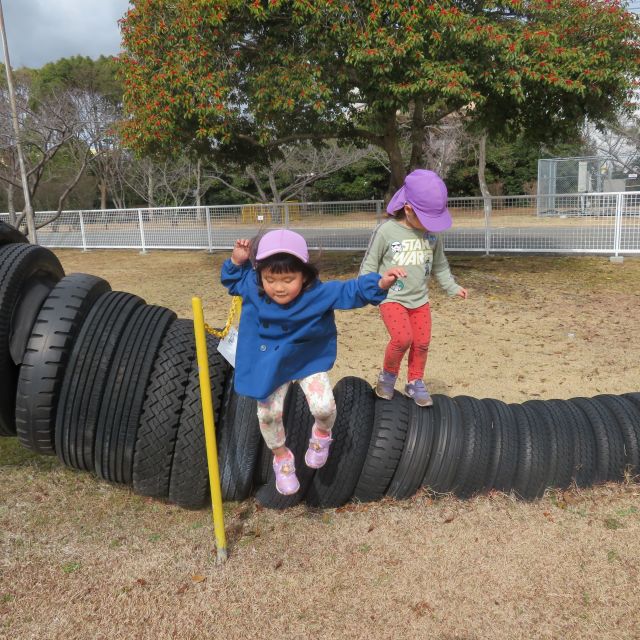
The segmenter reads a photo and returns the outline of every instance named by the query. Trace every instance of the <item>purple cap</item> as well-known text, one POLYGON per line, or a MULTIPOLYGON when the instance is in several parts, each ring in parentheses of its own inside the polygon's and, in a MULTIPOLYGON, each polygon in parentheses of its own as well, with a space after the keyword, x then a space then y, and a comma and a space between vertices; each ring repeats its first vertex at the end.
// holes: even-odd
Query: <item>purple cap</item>
POLYGON ((387 212, 391 214, 400 209, 406 204, 410 204, 412 208, 422 225, 428 230, 434 232, 441 232, 451 227, 452 219, 447 207, 447 189, 445 184, 435 172, 429 170, 417 169, 406 176, 404 184, 394 195, 387 206, 387 212))
POLYGON ((287 229, 280 229, 267 232, 259 241, 256 257, 256 260, 261 260, 278 253, 285 253, 293 255, 300 259, 303 263, 308 263, 309 259, 308 248, 305 239, 299 234, 287 229))

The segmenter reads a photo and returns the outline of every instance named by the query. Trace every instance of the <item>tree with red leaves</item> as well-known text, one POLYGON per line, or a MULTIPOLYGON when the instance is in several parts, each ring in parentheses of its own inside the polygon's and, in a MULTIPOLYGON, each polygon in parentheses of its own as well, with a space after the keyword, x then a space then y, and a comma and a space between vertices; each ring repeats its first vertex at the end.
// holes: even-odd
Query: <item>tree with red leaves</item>
POLYGON ((572 132, 588 118, 599 123, 629 107, 630 87, 640 65, 639 23, 619 0, 414 0, 410 2, 371 0, 135 0, 122 22, 124 52, 120 59, 128 117, 122 126, 125 143, 143 152, 170 153, 177 148, 190 148, 199 154, 254 162, 273 157, 283 145, 302 140, 353 140, 380 146, 389 156, 392 189, 402 183, 406 171, 423 164, 424 128, 456 112, 468 122, 488 132, 525 130, 538 140, 572 132))

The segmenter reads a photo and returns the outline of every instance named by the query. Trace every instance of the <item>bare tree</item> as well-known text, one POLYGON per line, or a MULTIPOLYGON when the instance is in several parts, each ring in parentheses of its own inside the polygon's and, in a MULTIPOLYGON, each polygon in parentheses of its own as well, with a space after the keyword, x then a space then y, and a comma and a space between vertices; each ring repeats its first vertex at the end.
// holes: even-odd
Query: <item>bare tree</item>
POLYGON ((198 207, 203 195, 213 182, 211 177, 203 177, 199 160, 186 155, 161 160, 149 158, 138 159, 130 153, 125 151, 120 157, 121 161, 117 167, 120 180, 151 208, 159 206, 171 206, 176 207, 194 204, 198 207))
MULTIPOLYGON (((66 149, 74 163, 74 170, 60 196, 56 214, 37 226, 43 226, 58 218, 66 199, 75 187, 90 161, 99 157, 102 152, 96 145, 96 141, 102 133, 96 133, 89 117, 99 97, 82 91, 68 90, 48 93, 35 99, 31 94, 29 84, 24 82, 17 93, 18 110, 20 114, 20 138, 24 150, 29 197, 33 201, 50 164, 62 149, 66 149)), ((0 179, 9 189, 21 187, 16 172, 14 139, 9 136, 8 121, 10 117, 10 108, 6 89, 0 91, 0 148, 2 152, 2 162, 0 166, 0 179)), ((16 216, 16 226, 22 225, 25 219, 26 211, 16 216)))
POLYGON ((249 165, 244 172, 246 182, 253 185, 257 194, 231 181, 223 168, 214 167, 205 172, 206 176, 219 181, 233 191, 253 201, 278 203, 298 199, 306 188, 316 181, 351 165, 365 158, 380 155, 371 147, 360 148, 354 145, 340 146, 335 143, 329 143, 319 148, 307 143, 288 146, 281 149, 281 156, 267 165, 249 165))

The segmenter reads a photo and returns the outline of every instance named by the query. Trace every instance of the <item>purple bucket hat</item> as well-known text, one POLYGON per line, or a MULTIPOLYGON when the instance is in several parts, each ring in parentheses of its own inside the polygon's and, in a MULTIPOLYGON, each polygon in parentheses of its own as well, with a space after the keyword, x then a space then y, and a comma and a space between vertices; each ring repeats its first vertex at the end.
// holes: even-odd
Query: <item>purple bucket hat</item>
POLYGON ((280 229, 267 232, 260 240, 256 255, 256 260, 261 260, 278 253, 287 253, 295 256, 305 263, 309 262, 308 248, 305 239, 299 234, 287 229, 280 229))
POLYGON ((447 189, 445 184, 435 172, 428 170, 418 169, 407 175, 404 184, 394 195, 387 206, 387 212, 392 215, 406 204, 410 204, 412 208, 422 225, 428 230, 434 232, 441 232, 451 227, 452 219, 447 207, 447 189))

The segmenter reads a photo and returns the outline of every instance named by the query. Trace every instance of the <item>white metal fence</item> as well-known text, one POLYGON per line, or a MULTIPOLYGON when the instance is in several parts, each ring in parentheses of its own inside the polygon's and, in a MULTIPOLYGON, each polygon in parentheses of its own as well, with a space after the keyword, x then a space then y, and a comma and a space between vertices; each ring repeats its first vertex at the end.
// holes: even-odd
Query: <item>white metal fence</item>
MULTIPOLYGON (((374 226, 384 219, 383 202, 369 201, 233 205, 225 206, 126 209, 118 210, 65 211, 56 221, 40 229, 37 236, 40 244, 53 248, 97 249, 101 248, 158 249, 229 249, 237 237, 251 237, 266 228, 286 226, 303 234, 311 248, 347 250, 365 249, 374 226)), ((454 221, 454 227, 444 234, 446 248, 450 251, 495 253, 502 252, 640 254, 640 191, 601 194, 555 194, 540 202, 539 196, 508 196, 487 198, 449 198, 449 205, 454 221)), ((52 216, 52 212, 37 212, 36 223, 43 222, 52 216)), ((8 214, 0 214, 0 219, 6 219, 8 214)))

